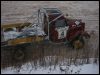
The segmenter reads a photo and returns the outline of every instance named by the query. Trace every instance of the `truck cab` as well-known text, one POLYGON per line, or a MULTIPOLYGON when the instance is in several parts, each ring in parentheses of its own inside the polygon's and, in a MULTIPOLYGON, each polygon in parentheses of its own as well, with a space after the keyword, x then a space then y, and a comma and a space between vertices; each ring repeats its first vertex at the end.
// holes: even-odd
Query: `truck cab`
POLYGON ((45 24, 44 31, 45 31, 45 33, 48 35, 48 30, 49 30, 49 37, 51 41, 53 41, 53 42, 63 41, 66 40, 67 37, 68 24, 67 24, 67 21, 66 18, 64 16, 61 16, 62 15, 62 12, 61 11, 55 8, 55 9, 48 9, 48 10, 46 10, 46 12, 48 16, 48 20, 49 20, 49 28, 48 28, 48 24, 47 24, 48 22, 47 22, 47 18, 46 15, 44 15, 44 24, 45 24), (60 15, 61 17, 59 17, 60 15), (59 17, 59 18, 58 18, 59 17))
POLYGON ((71 19, 65 18, 62 12, 56 8, 45 8, 46 14, 47 12, 46 16, 44 13, 44 32, 49 36, 49 40, 51 40, 53 42, 61 42, 59 43, 64 42, 69 41, 69 42, 71 45, 72 46, 75 48, 79 48, 83 46, 84 44, 83 36, 87 37, 85 38, 90 37, 84 30, 85 28, 85 23, 80 20, 82 19, 71 19), (48 18, 47 16, 48 14, 48 18))

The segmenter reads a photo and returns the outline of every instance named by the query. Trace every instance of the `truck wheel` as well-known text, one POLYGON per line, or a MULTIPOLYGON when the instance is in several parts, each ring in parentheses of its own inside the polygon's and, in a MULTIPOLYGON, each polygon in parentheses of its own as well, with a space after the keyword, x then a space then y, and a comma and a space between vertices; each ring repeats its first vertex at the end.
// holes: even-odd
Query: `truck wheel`
POLYGON ((24 59, 25 57, 25 53, 22 48, 17 48, 14 52, 14 56, 13 56, 15 60, 20 61, 24 59))
POLYGON ((79 38, 79 36, 78 36, 73 40, 72 45, 72 47, 75 49, 79 49, 83 47, 84 46, 84 42, 83 38, 79 38))

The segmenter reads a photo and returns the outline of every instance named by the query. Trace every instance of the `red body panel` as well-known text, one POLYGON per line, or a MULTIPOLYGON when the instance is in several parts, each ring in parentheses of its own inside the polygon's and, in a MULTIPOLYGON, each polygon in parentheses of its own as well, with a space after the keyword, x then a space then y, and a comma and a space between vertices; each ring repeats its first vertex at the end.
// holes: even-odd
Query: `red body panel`
POLYGON ((80 21, 79 25, 76 25, 74 20, 72 23, 72 21, 68 21, 69 29, 68 27, 67 33, 67 37, 70 41, 76 36, 79 34, 83 34, 85 26, 85 23, 81 22, 80 21))

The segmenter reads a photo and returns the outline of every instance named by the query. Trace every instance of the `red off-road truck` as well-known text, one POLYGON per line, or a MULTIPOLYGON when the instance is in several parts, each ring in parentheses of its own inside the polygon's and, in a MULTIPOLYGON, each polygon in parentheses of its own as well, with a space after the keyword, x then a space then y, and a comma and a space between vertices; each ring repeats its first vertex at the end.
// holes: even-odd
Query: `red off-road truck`
POLYGON ((44 30, 47 35, 49 35, 49 39, 54 42, 61 42, 59 43, 63 42, 67 42, 70 43, 70 44, 72 47, 77 49, 82 47, 84 45, 84 41, 83 36, 85 36, 87 38, 91 36, 83 30, 85 30, 85 23, 80 20, 82 19, 71 19, 65 18, 62 12, 56 8, 44 8, 45 12, 46 10, 47 15, 48 16, 44 15, 44 23, 45 27, 44 25, 44 30))

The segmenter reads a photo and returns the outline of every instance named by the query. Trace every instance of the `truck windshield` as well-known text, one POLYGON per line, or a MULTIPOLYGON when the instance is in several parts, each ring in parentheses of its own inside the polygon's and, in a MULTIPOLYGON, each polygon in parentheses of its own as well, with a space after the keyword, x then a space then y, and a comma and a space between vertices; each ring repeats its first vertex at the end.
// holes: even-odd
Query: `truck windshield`
POLYGON ((55 24, 56 28, 57 27, 67 26, 65 19, 60 19, 62 20, 57 20, 55 24))

